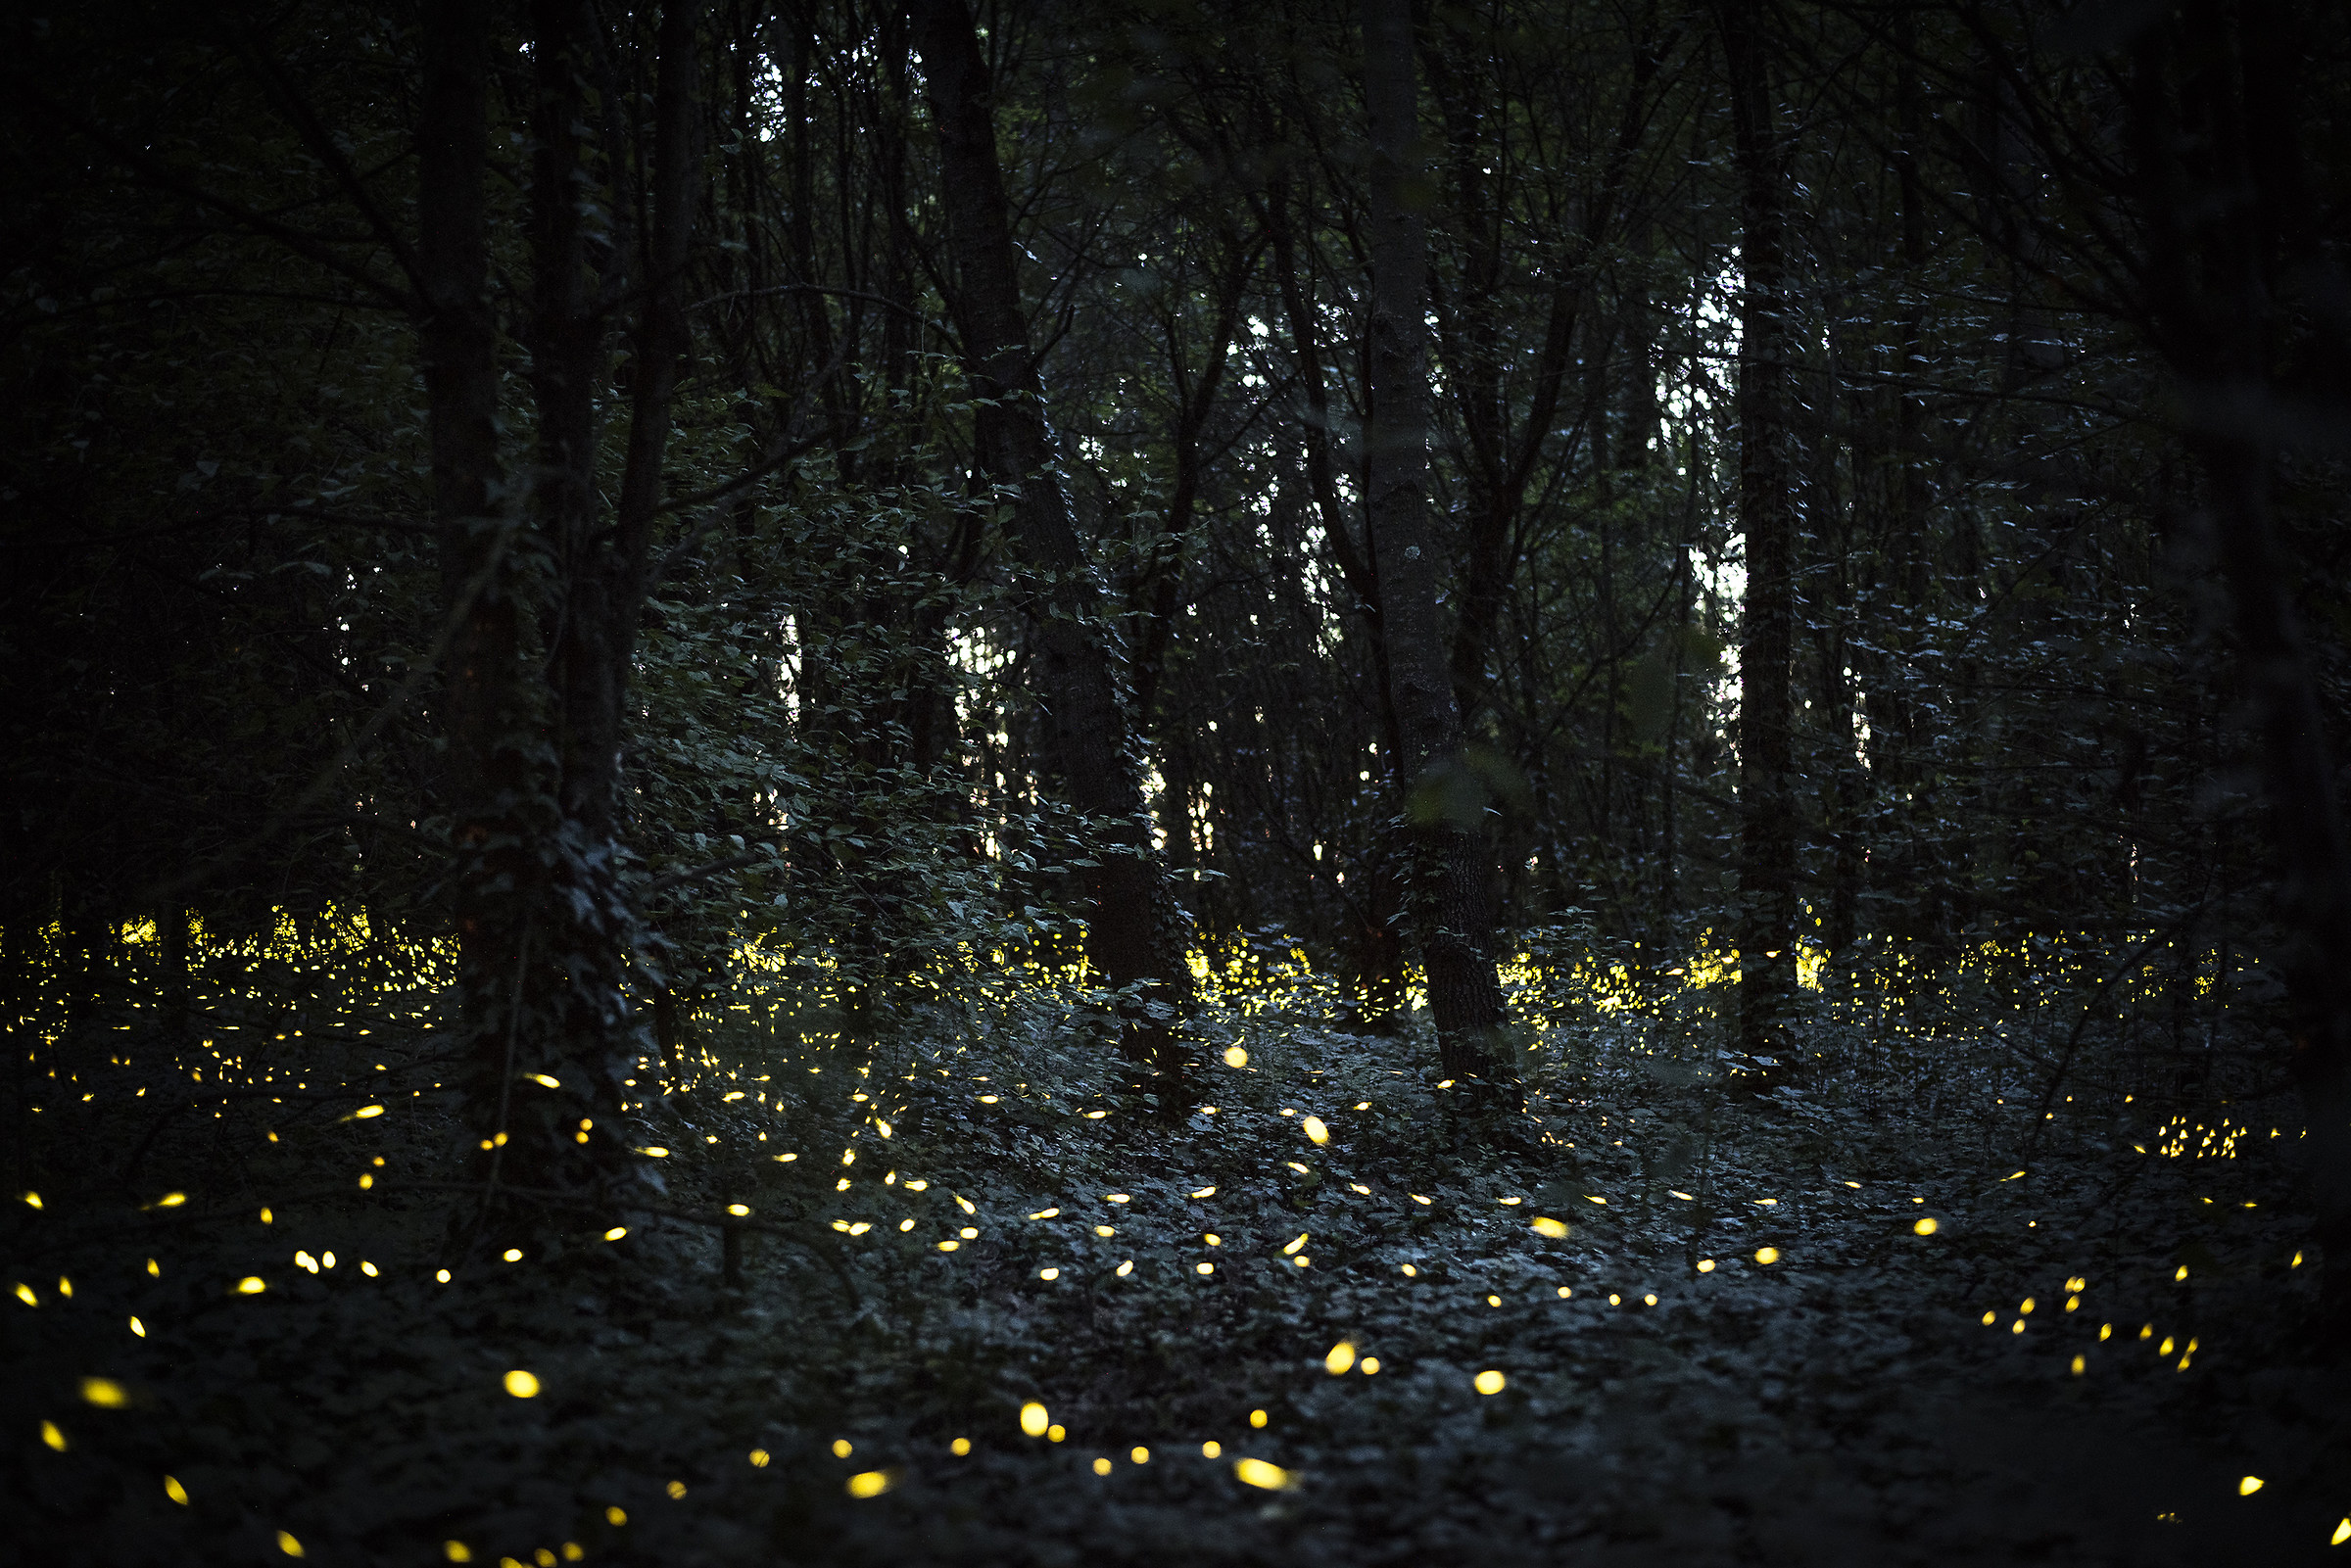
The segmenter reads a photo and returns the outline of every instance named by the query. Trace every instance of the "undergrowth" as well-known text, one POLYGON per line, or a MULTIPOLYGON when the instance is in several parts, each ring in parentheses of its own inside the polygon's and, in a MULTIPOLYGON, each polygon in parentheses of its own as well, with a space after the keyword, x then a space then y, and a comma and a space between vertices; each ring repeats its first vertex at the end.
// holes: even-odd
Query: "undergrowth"
POLYGON ((298 964, 268 1009, 243 1016, 227 983, 203 999, 209 1052, 173 1038, 150 996, 81 1009, 52 1054, 79 1065, 44 1088, 22 1161, 30 1200, 7 1207, 9 1520, 24 1560, 614 1563, 2284 1563, 2319 1559, 2351 1502, 2343 1381, 2297 1343, 2316 1269, 2299 1265, 2292 1129, 2255 1034, 2135 1055, 2121 1027, 2080 1028, 2080 997, 1987 974, 1930 1028, 1847 978, 1816 994, 1786 1061, 1739 1057, 1712 987, 1536 943, 1515 973, 1528 1088, 1523 1113, 1474 1116, 1432 1079, 1424 1021, 1354 1033, 1329 983, 1273 941, 1206 958, 1197 1038, 1208 1106, 1176 1122, 1120 1098, 1112 1053, 1068 985, 1035 971, 903 995, 866 1036, 847 1033, 816 972, 754 964, 709 1015, 696 1060, 645 1084, 642 1136, 669 1187, 659 1206, 569 1220, 542 1253, 508 1260, 454 1249, 457 1129, 441 1097, 430 995, 298 964))

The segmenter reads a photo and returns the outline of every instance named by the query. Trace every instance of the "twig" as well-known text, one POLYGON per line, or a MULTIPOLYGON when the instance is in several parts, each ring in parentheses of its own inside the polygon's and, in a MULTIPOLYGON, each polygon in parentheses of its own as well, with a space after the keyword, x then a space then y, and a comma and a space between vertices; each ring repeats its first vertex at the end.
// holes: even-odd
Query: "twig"
POLYGON ((744 853, 690 870, 668 874, 651 879, 643 887, 643 895, 648 897, 674 887, 753 865, 770 858, 769 851, 744 853))

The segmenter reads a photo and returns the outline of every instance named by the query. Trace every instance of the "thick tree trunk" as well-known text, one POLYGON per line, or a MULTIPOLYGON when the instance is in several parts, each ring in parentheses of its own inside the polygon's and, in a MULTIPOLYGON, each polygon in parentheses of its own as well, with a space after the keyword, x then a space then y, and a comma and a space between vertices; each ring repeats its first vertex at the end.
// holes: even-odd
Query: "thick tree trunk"
POLYGON ((2182 25, 2148 28, 2132 63, 2132 129, 2148 233, 2149 310, 2159 347, 2181 380, 2190 446, 2207 473, 2218 563, 2231 593, 2240 678, 2259 742, 2273 838, 2278 852, 2292 1074, 2305 1104, 2308 1176, 2324 1271, 2320 1335, 2324 1350, 2339 1357, 2351 1342, 2351 853, 2337 800, 2325 700, 2298 624, 2289 559, 2279 536, 2273 478, 2281 454, 2276 377, 2300 355, 2340 354, 2338 342, 2286 342, 2298 327, 2273 305, 2287 277, 2320 264, 2290 83, 2300 43, 2289 7, 2229 8, 2208 0, 2186 7, 2182 25), (2239 202, 2214 203, 2213 190, 2239 192, 2239 202))
POLYGON ((1410 0, 1364 0, 1362 16, 1371 166, 1369 185, 1371 306, 1366 329, 1369 412, 1364 443, 1366 511, 1381 593, 1381 623, 1404 754, 1393 759, 1411 783, 1408 815, 1415 868, 1411 902, 1446 1077, 1458 1081, 1514 1078, 1517 1065, 1499 1039, 1506 1014, 1491 949, 1496 878, 1484 784, 1468 765, 1438 603, 1437 551, 1426 494, 1429 396, 1423 289, 1428 246, 1417 208, 1421 181, 1410 0))
POLYGON ((459 945, 457 995, 468 1118, 483 1141, 485 1170, 495 1175, 507 1126, 510 1089, 525 1033, 537 1040, 536 1008, 525 999, 536 915, 548 881, 539 845, 552 836, 555 813, 546 781, 543 719, 522 659, 522 594, 527 580, 516 516, 508 504, 499 435, 501 404, 497 327, 489 297, 486 200, 488 13, 461 0, 436 0, 423 13, 424 93, 418 131, 420 257, 424 316, 420 326, 434 509, 452 633, 445 661, 447 766, 456 853, 450 875, 459 945))
POLYGON ((1739 735, 1743 819, 1739 924, 1741 1042, 1748 1052, 1776 1051, 1796 986, 1796 842, 1791 768, 1794 504, 1788 447, 1789 363, 1795 338, 1788 325, 1788 271, 1781 202, 1787 176, 1786 156, 1754 5, 1727 0, 1719 11, 1732 107, 1735 160, 1742 189, 1740 344, 1737 402, 1740 434, 1739 509, 1746 562, 1739 735))
POLYGON ((1149 1072, 1164 1112, 1189 1101, 1188 1061, 1176 1024, 1191 989, 1174 901, 1149 836, 1149 823, 1100 614, 1102 595, 1053 461, 1040 375, 1027 339, 1007 197, 996 150, 987 68, 965 0, 915 0, 908 10, 940 150, 943 195, 956 280, 953 304, 973 395, 987 400, 974 414, 979 464, 990 480, 1013 497, 1017 547, 1032 578, 1029 594, 1046 757, 1074 804, 1102 833, 1086 885, 1087 960, 1104 985, 1126 992, 1124 1049, 1132 1065, 1149 1072))
POLYGON ((2259 735, 2272 830, 2283 870, 2279 900, 2288 932, 2282 967, 2288 992, 2292 1051, 2289 1067, 2305 1106, 2314 1226, 2324 1262, 2323 1307, 2333 1348, 2339 1354, 2351 1329, 2351 858, 2332 788, 2332 762, 2321 696, 2304 649, 2276 539, 2271 498, 2271 454, 2249 442, 2208 437, 2195 443, 2210 474, 2222 566, 2231 587, 2242 675, 2259 735))

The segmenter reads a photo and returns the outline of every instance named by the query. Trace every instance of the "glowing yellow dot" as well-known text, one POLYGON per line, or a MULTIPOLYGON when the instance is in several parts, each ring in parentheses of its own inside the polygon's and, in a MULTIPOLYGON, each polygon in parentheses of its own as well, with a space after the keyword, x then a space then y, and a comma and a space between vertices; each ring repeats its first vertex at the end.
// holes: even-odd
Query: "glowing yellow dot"
POLYGON ((2241 1477, 2238 1487, 2239 1496, 2250 1496, 2262 1489, 2265 1483, 2262 1478, 2250 1475, 2241 1477))
POLYGON ((62 1431, 53 1421, 43 1420, 40 1424, 41 1437, 45 1445, 56 1451, 65 1451, 68 1447, 68 1441, 62 1431))
POLYGON ((1504 1373, 1496 1369, 1487 1369, 1478 1373, 1473 1380, 1473 1385, 1479 1394, 1489 1396, 1497 1394, 1503 1390, 1507 1381, 1504 1373))
POLYGON ((605 1512, 606 1521, 615 1528, 627 1525, 628 1516, 625 1510, 618 1505, 608 1506, 605 1512))
POLYGON ((771 1460, 771 1454, 763 1449, 753 1449, 747 1455, 748 1461, 754 1468, 766 1468, 771 1460))
POLYGON ((2346 1516, 2338 1525, 2329 1540, 2329 1544, 2339 1545, 2351 1541, 2351 1516, 2346 1516))
POLYGON ((970 1453, 972 1445, 969 1439, 960 1437, 952 1441, 950 1448, 952 1453, 957 1456, 964 1456, 970 1453))
POLYGON ((2185 1265, 2182 1265, 2177 1268, 2174 1278, 2176 1282, 2184 1281, 2188 1276, 2188 1269, 2185 1265))
POLYGON ((888 1471, 869 1471, 850 1477, 845 1484, 845 1489, 850 1497, 862 1499, 879 1496, 890 1489, 891 1477, 888 1471))
POLYGON ((1216 1265, 1212 1262, 1202 1261, 1194 1265, 1197 1273, 1203 1275, 1212 1274, 1216 1265))
POLYGON ((1108 1457, 1097 1457, 1092 1462, 1092 1470, 1098 1475, 1109 1475, 1113 1467, 1112 1462, 1108 1457))
POLYGON ((1323 1361, 1326 1371, 1332 1375, 1341 1375, 1350 1370, 1355 1363, 1357 1356, 1356 1348, 1352 1342, 1342 1341, 1333 1346, 1325 1354, 1323 1361))
POLYGON ((853 1450, 853 1445, 846 1439, 837 1439, 831 1446, 833 1454, 838 1458, 846 1458, 853 1450))
POLYGON ((165 1494, 169 1500, 180 1505, 187 1505, 189 1500, 188 1496, 181 1484, 173 1477, 167 1474, 163 1479, 165 1494))
POLYGON ((86 1377, 80 1381, 80 1395, 87 1403, 104 1408, 120 1408, 128 1403, 128 1396, 120 1384, 106 1378, 86 1377))
POLYGON ((689 1491, 686 1484, 679 1480, 672 1480, 665 1488, 666 1495, 673 1500, 682 1500, 689 1491))
POLYGON ((1047 1409, 1041 1402, 1031 1401, 1022 1405, 1019 1418, 1021 1427, 1025 1434, 1033 1437, 1043 1436, 1051 1422, 1047 1409))
POLYGON ((628 1226, 613 1226, 603 1233, 603 1240, 611 1242, 623 1239, 628 1233, 628 1226))
POLYGON ((503 1260, 509 1263, 520 1260, 524 1255, 522 1249, 508 1249, 502 1254, 503 1260))
POLYGON ((1754 1259, 1758 1265, 1769 1265, 1777 1261, 1781 1255, 1779 1250, 1773 1247, 1765 1247, 1758 1250, 1754 1256, 1754 1259))
POLYGON ((1317 1117, 1310 1115, 1303 1118, 1301 1125, 1302 1129, 1311 1142, 1317 1145, 1328 1143, 1329 1135, 1326 1125, 1317 1117))
POLYGON ((1204 1457, 1213 1458, 1221 1457, 1222 1446, 1217 1441, 1211 1440, 1202 1444, 1202 1452, 1204 1457))
POLYGON ((1703 1259, 1696 1265, 1698 1272, 1706 1273, 1714 1271, 1717 1263, 1711 1259, 1703 1259))
POLYGON ((2086 1371, 2087 1364, 2085 1355, 2077 1354, 2071 1360, 2071 1370, 2074 1375, 2083 1375, 2086 1371))
POLYGON ((507 1372, 504 1379, 504 1387, 510 1396, 520 1399, 534 1398, 539 1394, 541 1387, 540 1380, 528 1370, 516 1369, 507 1372))
POLYGON ((1563 1239, 1569 1235, 1569 1228, 1567 1224, 1555 1218, 1538 1216, 1532 1219, 1531 1227, 1539 1234, 1552 1239, 1563 1239))
POLYGON ((1059 1279, 1060 1269, 1056 1267, 1048 1267, 1038 1270, 1038 1279, 1049 1282, 1059 1279))
POLYGON ((447 1561, 454 1563, 468 1563, 473 1559, 469 1548, 464 1543, 455 1540, 448 1540, 443 1543, 444 1555, 447 1561))
POLYGON ((146 1330, 140 1318, 134 1315, 128 1318, 128 1322, 131 1332, 138 1337, 146 1338, 146 1330))
POLYGON ((1915 1234, 1922 1236, 1932 1236, 1939 1230, 1939 1222, 1934 1216, 1924 1216, 1915 1221, 1913 1228, 1915 1234))
POLYGON ((1988 1311, 1983 1314, 1982 1322, 1984 1326, 1991 1326, 1996 1321, 1996 1313, 1992 1311, 1988 1311))
POLYGON ((1228 1068, 1237 1069, 1246 1068, 1249 1058, 1248 1052, 1238 1044, 1226 1048, 1223 1054, 1223 1061, 1228 1068))
POLYGON ((305 1556, 304 1548, 298 1540, 288 1532, 281 1530, 276 1532, 276 1543, 282 1553, 290 1557, 301 1558, 305 1556))
POLYGON ((1250 1411, 1249 1423, 1253 1429, 1264 1429, 1268 1424, 1269 1418, 1267 1410, 1260 1408, 1250 1411))
POLYGON ((1237 1460, 1234 1467, 1236 1477, 1245 1484, 1265 1490, 1281 1490, 1293 1484, 1290 1472, 1269 1462, 1251 1457, 1245 1457, 1237 1460))
POLYGON ((264 1283, 260 1277, 248 1276, 238 1282, 234 1288, 238 1294, 249 1295, 261 1294, 266 1288, 264 1283))
POLYGON ((1058 1422, 1047 1428, 1046 1435, 1048 1441, 1058 1444, 1066 1440, 1067 1432, 1066 1428, 1058 1422))

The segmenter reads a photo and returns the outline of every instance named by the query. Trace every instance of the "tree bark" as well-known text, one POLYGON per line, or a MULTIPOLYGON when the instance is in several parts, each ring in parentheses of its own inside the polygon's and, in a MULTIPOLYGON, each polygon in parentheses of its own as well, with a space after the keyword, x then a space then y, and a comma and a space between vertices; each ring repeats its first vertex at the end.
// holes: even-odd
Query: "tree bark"
POLYGON ((445 668, 447 765, 455 842, 450 877, 459 947, 457 997, 467 1117, 483 1143, 482 1166, 493 1177, 504 1164, 512 1082, 525 1040, 541 1035, 529 978, 535 921, 549 883, 541 846, 556 823, 546 768, 543 709, 526 676, 522 641, 526 562, 507 490, 499 433, 502 404, 497 326, 488 294, 487 164, 487 12, 458 0, 436 0, 423 13, 424 93, 418 129, 420 258, 424 312, 420 327, 434 511, 448 612, 454 622, 445 668))
MULTIPOLYGON (((1305 407, 1302 435, 1309 489, 1321 523, 1323 541, 1358 612, 1346 635, 1364 645, 1374 687, 1380 741, 1392 767, 1404 752, 1381 616, 1381 594, 1368 541, 1359 549, 1339 496, 1331 452, 1332 421, 1312 297, 1312 280, 1299 269, 1288 181, 1277 172, 1267 190, 1266 222, 1305 407)), ((1357 1022, 1382 1033, 1393 1031, 1402 1019, 1408 987, 1407 956, 1399 926, 1404 917, 1392 845, 1376 841, 1357 868, 1354 891, 1345 898, 1350 924, 1349 950, 1358 987, 1351 1011, 1357 1022)), ((1342 759, 1344 770, 1358 767, 1354 759, 1342 759)))
MULTIPOLYGON (((644 594, 673 391, 686 337, 681 295, 696 189, 692 140, 696 8, 669 6, 660 24, 652 157, 652 235, 642 282, 625 472, 608 532, 598 499, 598 401, 608 384, 606 324, 626 274, 627 225, 610 223, 615 239, 593 238, 595 202, 614 203, 610 173, 625 162, 614 118, 592 113, 587 84, 602 41, 574 0, 543 0, 532 8, 532 315, 527 331, 538 437, 525 534, 502 464, 496 325, 488 300, 486 13, 438 0, 425 13, 426 92, 419 127, 423 339, 435 508, 455 633, 448 672, 450 769, 456 826, 456 896, 467 1112, 480 1137, 478 1168, 489 1185, 598 1191, 636 1163, 622 1134, 627 1086, 648 1042, 627 995, 633 962, 644 957, 641 925, 620 877, 620 760, 627 678, 644 594), (545 680, 528 668, 522 598, 534 575, 552 578, 545 680), (529 572, 529 550, 552 556, 552 573, 529 572)), ((504 1233, 527 1221, 498 1212, 489 1221, 504 1233)))
POLYGON ((1794 337, 1788 325, 1788 269, 1781 201, 1789 170, 1756 9, 1749 0, 1725 0, 1718 11, 1731 99, 1735 161, 1741 188, 1741 336, 1736 402, 1740 434, 1739 509, 1746 562, 1739 735, 1743 819, 1739 926, 1741 1044, 1750 1053, 1776 1051, 1796 988, 1796 840, 1791 769, 1794 505, 1789 456, 1788 383, 1794 337))
POLYGON ((2324 1264, 2319 1340, 2337 1356, 2351 1341, 2351 853, 2335 793, 2326 704, 2298 621, 2287 549, 2279 538, 2274 476, 2283 454, 2277 383, 2307 358, 2340 359, 2342 332, 2295 321, 2274 304, 2297 271, 2321 266, 2290 87, 2299 43, 2289 6, 2250 5, 2238 10, 2204 0, 2186 7, 2182 24, 2149 27, 2137 45, 2130 78, 2132 133, 2146 232, 2147 308, 2157 346, 2179 379, 2189 446, 2205 470, 2217 561, 2231 592, 2241 681, 2257 736, 2279 879, 2292 1075, 2305 1105, 2313 1231, 2324 1264))
POLYGON ((646 929, 622 878, 621 800, 626 690, 645 597, 675 388, 687 343, 682 295, 697 190, 693 147, 698 8, 682 2, 665 5, 657 31, 648 223, 642 254, 633 256, 627 177, 631 152, 609 114, 592 108, 590 85, 609 45, 579 0, 541 0, 535 7, 534 167, 530 199, 538 300, 530 346, 539 419, 539 466, 534 491, 542 534, 556 554, 560 597, 550 634, 559 826, 549 855, 552 885, 546 909, 551 1059, 562 1060, 556 1090, 525 1078, 512 1089, 531 1135, 522 1147, 566 1167, 624 1168, 633 1161, 617 1132, 625 1083, 653 1042, 629 994, 634 962, 646 956, 646 929), (633 330, 624 469, 608 522, 599 499, 599 402, 611 377, 606 367, 613 306, 632 293, 640 302, 633 330))
POLYGON ((1428 247, 1419 209, 1425 205, 1410 0, 1364 0, 1361 14, 1371 162, 1369 184, 1371 297, 1366 331, 1369 413, 1364 438, 1365 506, 1381 594, 1381 622, 1404 754, 1393 761, 1412 778, 1407 815, 1415 870, 1411 903, 1439 1040, 1440 1069, 1448 1079, 1464 1082, 1515 1078, 1517 1066, 1499 1038, 1506 1016, 1492 950, 1496 876, 1485 786, 1468 762, 1439 609, 1437 551, 1426 494, 1429 396, 1424 298, 1428 247))
POLYGON ((1123 1050, 1135 1069, 1147 1071, 1164 1113, 1190 1102, 1189 1062, 1176 1023, 1191 993, 1178 917, 1156 852, 1099 606, 1103 597, 1053 460, 1041 377, 1027 338, 1007 194, 997 154, 987 67, 965 0, 913 0, 909 13, 940 153, 942 192, 956 282, 952 303, 973 396, 978 466, 1013 502, 1015 543, 1030 577, 1025 606, 1032 631, 1045 757, 1077 808, 1100 833, 1085 887, 1086 958, 1103 984, 1122 994, 1123 1050))

